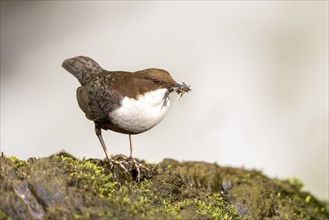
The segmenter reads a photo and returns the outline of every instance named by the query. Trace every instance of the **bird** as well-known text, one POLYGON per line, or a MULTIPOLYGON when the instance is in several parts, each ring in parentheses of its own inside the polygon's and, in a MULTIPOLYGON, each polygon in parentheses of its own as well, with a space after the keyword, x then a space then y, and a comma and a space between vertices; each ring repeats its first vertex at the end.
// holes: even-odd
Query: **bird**
POLYGON ((127 161, 132 163, 137 172, 137 180, 140 180, 140 169, 149 169, 137 162, 134 156, 134 151, 131 136, 142 133, 149 130, 159 123, 164 117, 168 111, 170 105, 169 94, 175 92, 181 95, 192 90, 185 83, 181 84, 177 83, 166 70, 154 68, 150 68, 133 72, 123 71, 109 71, 104 69, 95 61, 91 58, 86 56, 76 56, 76 57, 65 59, 61 66, 78 79, 81 85, 77 88, 76 95, 79 107, 85 114, 86 118, 94 122, 95 128, 95 132, 104 151, 107 160, 112 167, 115 164, 119 165, 126 173, 131 174, 122 162, 116 161, 110 157, 102 135, 102 130, 108 130, 129 135, 130 155, 127 161))

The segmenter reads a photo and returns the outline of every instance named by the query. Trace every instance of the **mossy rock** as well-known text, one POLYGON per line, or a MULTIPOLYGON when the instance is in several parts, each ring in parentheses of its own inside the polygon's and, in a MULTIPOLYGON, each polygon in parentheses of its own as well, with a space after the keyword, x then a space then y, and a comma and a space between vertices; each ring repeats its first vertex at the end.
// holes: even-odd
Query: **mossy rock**
POLYGON ((295 179, 287 180, 269 179, 260 172, 255 170, 248 171, 243 169, 224 167, 214 164, 199 162, 183 162, 167 159, 158 164, 148 164, 142 162, 149 170, 143 170, 141 182, 137 182, 118 167, 110 169, 107 163, 99 159, 79 160, 67 153, 63 152, 45 158, 31 158, 25 162, 13 157, 0 156, 0 219, 329 219, 328 204, 321 203, 309 193, 301 191, 302 186, 301 182, 295 179))

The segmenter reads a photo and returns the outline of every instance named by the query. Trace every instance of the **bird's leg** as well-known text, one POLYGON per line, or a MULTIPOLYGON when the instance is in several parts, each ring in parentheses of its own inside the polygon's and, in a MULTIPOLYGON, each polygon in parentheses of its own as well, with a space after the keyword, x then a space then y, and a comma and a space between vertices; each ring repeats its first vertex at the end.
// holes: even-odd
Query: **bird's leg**
POLYGON ((129 138, 130 150, 130 158, 134 159, 134 154, 132 144, 131 138, 131 134, 129 134, 129 138))
POLYGON ((134 154, 133 149, 131 138, 131 134, 129 134, 130 151, 130 155, 129 160, 132 161, 133 164, 136 169, 137 173, 137 180, 139 183, 140 179, 140 172, 139 165, 138 167, 134 158, 134 154))
POLYGON ((104 141, 102 137, 101 128, 99 128, 96 124, 95 127, 95 132, 101 144, 103 149, 106 156, 106 158, 109 163, 109 164, 113 165, 110 163, 112 163, 112 159, 109 157, 107 149, 104 141))
POLYGON ((110 157, 109 156, 104 140, 103 140, 101 132, 101 128, 99 126, 95 125, 95 131, 98 138, 101 144, 106 156, 107 160, 111 167, 112 168, 113 168, 113 164, 116 164, 120 166, 126 173, 130 175, 129 171, 122 165, 123 164, 119 162, 114 160, 110 157))
POLYGON ((130 151, 130 158, 129 156, 128 160, 131 161, 133 165, 137 172, 137 180, 139 183, 140 179, 140 168, 141 168, 145 169, 149 171, 149 169, 140 163, 135 160, 134 155, 132 143, 131 136, 131 134, 129 134, 130 151))

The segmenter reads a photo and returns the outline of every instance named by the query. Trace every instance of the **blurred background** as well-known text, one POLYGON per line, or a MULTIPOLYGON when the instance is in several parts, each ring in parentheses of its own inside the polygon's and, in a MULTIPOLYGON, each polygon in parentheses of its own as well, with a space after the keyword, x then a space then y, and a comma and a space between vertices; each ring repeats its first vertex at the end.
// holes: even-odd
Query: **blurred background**
MULTIPOLYGON (((94 124, 87 120, 77 104, 75 92, 80 83, 60 66, 64 59, 79 55, 90 56, 106 69, 132 71, 153 67, 167 69, 176 81, 190 84, 193 91, 179 99, 177 95, 171 95, 172 106, 164 120, 150 131, 133 137, 136 157, 151 162, 159 162, 168 157, 182 161, 186 160, 216 162, 220 165, 262 170, 268 177, 289 178, 298 177, 305 185, 305 189, 321 199, 328 199, 328 1, 247 1, 177 2, 125 1, 121 2, 103 1, 1 1, 1 150, 6 156, 14 155, 21 159, 48 156, 63 149, 80 158, 104 158, 104 153, 94 131, 94 124)), ((129 144, 127 135, 107 131, 102 134, 112 154, 129 154, 129 144)))

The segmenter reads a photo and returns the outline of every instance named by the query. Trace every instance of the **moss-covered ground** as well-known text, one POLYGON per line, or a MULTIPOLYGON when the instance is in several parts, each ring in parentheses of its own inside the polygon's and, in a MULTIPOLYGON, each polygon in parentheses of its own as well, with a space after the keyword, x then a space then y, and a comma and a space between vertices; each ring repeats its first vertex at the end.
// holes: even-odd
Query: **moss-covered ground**
POLYGON ((328 211, 325 204, 320 202, 309 193, 301 191, 302 183, 296 179, 285 180, 269 179, 260 172, 255 170, 250 171, 237 168, 222 167, 218 165, 201 162, 183 162, 167 159, 158 164, 150 164, 142 163, 150 169, 142 171, 142 178, 139 184, 117 167, 110 169, 106 162, 98 159, 79 160, 64 151, 46 158, 31 158, 25 162, 13 157, 0 156, 0 219, 329 219, 328 211))

